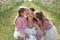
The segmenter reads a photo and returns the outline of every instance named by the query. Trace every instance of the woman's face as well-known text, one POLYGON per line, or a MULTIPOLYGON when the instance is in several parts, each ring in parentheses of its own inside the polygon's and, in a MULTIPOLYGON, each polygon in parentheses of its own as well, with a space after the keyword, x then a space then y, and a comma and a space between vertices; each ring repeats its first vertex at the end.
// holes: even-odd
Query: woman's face
POLYGON ((34 12, 34 18, 36 18, 36 14, 34 12))
POLYGON ((31 19, 32 18, 33 20, 34 14, 30 9, 27 14, 27 17, 31 19))
POLYGON ((37 18, 37 16, 35 12, 34 14, 34 18, 38 19, 37 18))

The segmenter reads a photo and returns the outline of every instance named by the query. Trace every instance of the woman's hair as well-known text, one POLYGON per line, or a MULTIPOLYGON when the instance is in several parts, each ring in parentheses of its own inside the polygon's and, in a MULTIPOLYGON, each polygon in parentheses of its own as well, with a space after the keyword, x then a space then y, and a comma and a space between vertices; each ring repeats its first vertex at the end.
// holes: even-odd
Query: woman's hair
POLYGON ((36 18, 33 18, 34 21, 37 22, 36 18))
POLYGON ((19 8, 18 13, 19 13, 18 17, 22 16, 21 13, 25 13, 23 12, 27 9, 25 8, 19 8))
POLYGON ((36 11, 36 17, 41 21, 42 25, 43 27, 44 25, 44 21, 45 23, 44 18, 44 16, 42 11, 38 11, 37 13, 36 11))
POLYGON ((35 9, 31 7, 30 10, 34 12, 35 10, 35 9))

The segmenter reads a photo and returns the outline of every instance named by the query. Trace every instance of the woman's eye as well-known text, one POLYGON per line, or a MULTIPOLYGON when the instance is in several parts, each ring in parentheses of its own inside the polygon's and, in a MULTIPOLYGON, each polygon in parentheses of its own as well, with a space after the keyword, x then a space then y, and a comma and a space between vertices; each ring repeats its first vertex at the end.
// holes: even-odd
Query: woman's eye
POLYGON ((31 14, 33 14, 32 12, 31 14))

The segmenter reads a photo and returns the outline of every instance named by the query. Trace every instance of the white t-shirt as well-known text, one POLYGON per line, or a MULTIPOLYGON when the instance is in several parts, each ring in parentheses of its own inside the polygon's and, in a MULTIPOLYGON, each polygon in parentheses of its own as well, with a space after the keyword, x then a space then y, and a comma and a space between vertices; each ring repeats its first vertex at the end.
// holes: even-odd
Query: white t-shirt
POLYGON ((29 36, 29 39, 25 39, 28 40, 37 40, 36 34, 37 34, 36 28, 35 27, 31 28, 29 28, 27 27, 25 31, 29 36))

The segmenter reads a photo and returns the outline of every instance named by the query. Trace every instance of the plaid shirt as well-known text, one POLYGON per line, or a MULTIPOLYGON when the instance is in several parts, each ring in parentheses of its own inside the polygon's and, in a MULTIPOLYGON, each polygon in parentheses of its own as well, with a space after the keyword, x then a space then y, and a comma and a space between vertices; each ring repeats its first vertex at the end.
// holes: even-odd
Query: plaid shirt
POLYGON ((16 25, 17 31, 19 31, 24 34, 26 32, 24 31, 27 26, 27 21, 25 17, 18 17, 16 21, 16 25))
MULTIPOLYGON (((48 19, 47 18, 44 24, 45 28, 45 30, 49 30, 52 26, 52 25, 48 19)), ((41 26, 41 22, 39 20, 38 23, 41 29, 44 27, 41 26)))

